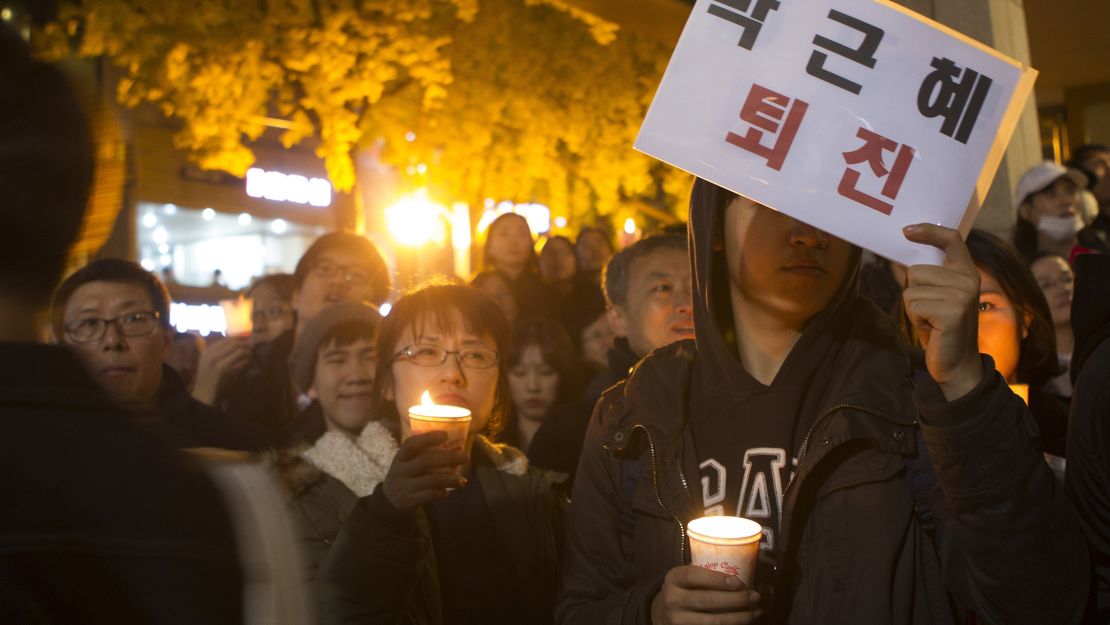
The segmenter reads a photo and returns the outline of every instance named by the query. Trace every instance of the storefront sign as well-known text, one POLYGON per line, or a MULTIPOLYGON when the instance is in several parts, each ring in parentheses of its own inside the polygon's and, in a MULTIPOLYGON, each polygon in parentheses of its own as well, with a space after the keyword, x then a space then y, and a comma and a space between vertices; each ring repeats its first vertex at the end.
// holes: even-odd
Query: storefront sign
POLYGON ((639 150, 903 264, 939 263, 942 255, 934 248, 908 242, 900 232, 905 225, 927 222, 968 230, 979 210, 1035 80, 1035 71, 947 28, 886 0, 697 0, 635 144, 639 150))
POLYGON ((321 207, 330 206, 332 198, 332 188, 328 180, 321 178, 310 178, 257 168, 252 168, 247 171, 246 182, 246 192, 248 196, 276 201, 284 201, 321 207))

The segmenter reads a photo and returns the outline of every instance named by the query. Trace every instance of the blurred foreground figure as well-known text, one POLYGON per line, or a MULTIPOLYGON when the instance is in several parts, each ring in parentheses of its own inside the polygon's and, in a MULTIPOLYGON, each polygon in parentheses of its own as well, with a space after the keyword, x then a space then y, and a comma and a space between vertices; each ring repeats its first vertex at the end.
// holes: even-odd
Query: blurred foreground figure
POLYGON ((1094 573, 1088 622, 1110 623, 1110 297, 1110 256, 1090 254, 1076 258, 1076 289, 1072 315, 1076 338, 1071 373, 1074 387, 1067 443, 1068 470, 1065 480, 1065 490, 1078 511, 1089 548, 1094 573))
POLYGON ((77 99, 61 73, 31 58, 21 39, 0 25, 0 211, 0 411, 6 428, 0 442, 0 490, 5 496, 0 521, 0 623, 188 623, 227 624, 241 622, 242 582, 232 528, 217 489, 199 472, 191 469, 174 450, 151 437, 111 404, 77 359, 65 349, 34 344, 36 314, 46 305, 80 227, 92 179, 93 151, 89 129, 77 99))

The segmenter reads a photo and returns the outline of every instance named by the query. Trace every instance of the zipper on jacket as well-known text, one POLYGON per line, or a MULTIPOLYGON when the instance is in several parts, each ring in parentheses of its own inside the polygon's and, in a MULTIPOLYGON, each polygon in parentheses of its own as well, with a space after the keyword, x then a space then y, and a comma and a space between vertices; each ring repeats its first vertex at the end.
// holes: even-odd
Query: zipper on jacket
POLYGON ((918 425, 916 420, 907 421, 894 418, 877 411, 861 406, 850 404, 839 404, 829 409, 816 419, 807 432, 802 443, 796 465, 797 469, 792 473, 787 485, 783 492, 783 501, 785 502, 799 472, 804 459, 809 450, 812 436, 816 429, 824 419, 841 410, 851 409, 868 414, 898 425, 910 427, 918 425))
MULTIPOLYGON (((656 448, 653 437, 648 429, 644 426, 639 424, 632 427, 629 431, 639 429, 647 436, 652 468, 652 482, 657 501, 661 508, 669 514, 679 527, 680 531, 680 564, 685 564, 686 528, 680 517, 673 512, 664 502, 659 489, 658 479, 657 458, 656 448)), ((682 480, 685 486, 684 475, 682 480)), ((689 492, 687 489, 687 494, 689 497, 689 492)))

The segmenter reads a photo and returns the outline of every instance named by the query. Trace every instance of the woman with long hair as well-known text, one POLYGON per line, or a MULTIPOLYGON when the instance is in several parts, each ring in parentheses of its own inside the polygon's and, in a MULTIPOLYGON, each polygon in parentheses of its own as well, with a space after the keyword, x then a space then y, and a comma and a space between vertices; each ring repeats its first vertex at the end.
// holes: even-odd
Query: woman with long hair
POLYGON ((523 216, 515 213, 504 213, 493 220, 489 227, 483 249, 482 271, 497 271, 503 276, 513 292, 518 308, 518 314, 522 317, 549 314, 556 302, 555 294, 540 278, 537 258, 534 247, 535 241, 527 221, 523 216))
MULTIPOLYGON (((1055 334, 1057 352, 1059 364, 1066 369, 1070 366, 1074 344, 1074 336, 1071 315, 1075 276, 1067 260, 1058 255, 1042 253, 1036 256, 1030 265, 1030 269, 1048 303, 1055 334)), ((1072 394, 1072 387, 1069 374, 1066 370, 1049 382, 1048 387, 1051 391, 1063 397, 1070 398, 1072 394)))
POLYGON ((402 442, 380 485, 356 503, 321 570, 321 599, 328 621, 347 623, 405 622, 410 623, 550 623, 558 583, 559 501, 547 475, 530 468, 521 451, 490 441, 512 412, 504 361, 509 345, 509 324, 494 304, 473 288, 455 285, 425 287, 400 299, 380 325, 377 345, 379 357, 375 381, 376 415, 402 442), (447 438, 442 431, 411 435, 407 408, 421 403, 425 393, 436 403, 467 408, 471 413, 470 429, 461 448, 444 449, 447 438))
POLYGON ((581 367, 572 339, 558 323, 546 318, 530 318, 519 321, 514 327, 507 361, 508 379, 514 410, 502 438, 507 443, 527 452, 535 433, 553 410, 580 397, 582 392, 581 367))
POLYGON ((1056 339, 1049 306, 1033 275, 1013 246, 989 232, 973 229, 965 241, 980 275, 980 289, 978 342, 980 352, 991 356, 997 370, 1016 391, 1027 390, 1027 402, 1040 428, 1042 447, 1050 454, 1063 457, 1065 448, 1068 404, 1045 388, 1048 382, 1060 372, 1057 356, 1056 339))

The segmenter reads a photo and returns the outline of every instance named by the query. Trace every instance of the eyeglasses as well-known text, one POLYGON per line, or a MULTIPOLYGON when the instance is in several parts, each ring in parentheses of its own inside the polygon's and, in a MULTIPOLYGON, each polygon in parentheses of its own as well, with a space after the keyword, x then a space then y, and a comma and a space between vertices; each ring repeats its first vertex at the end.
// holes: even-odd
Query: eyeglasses
POLYGON ((253 322, 257 323, 258 321, 265 320, 276 322, 282 320, 290 310, 290 307, 286 305, 277 304, 263 308, 256 308, 252 309, 251 318, 253 322))
POLYGON ((356 285, 364 285, 370 282, 371 278, 371 272, 362 267, 356 265, 348 266, 341 265, 327 261, 320 261, 312 264, 312 272, 317 276, 324 279, 330 279, 341 274, 345 282, 356 285))
POLYGON ((460 367, 471 369, 486 369, 496 366, 498 362, 498 355, 496 351, 485 347, 471 347, 456 351, 449 351, 435 345, 419 344, 404 348, 395 356, 395 360, 406 360, 419 366, 430 367, 438 366, 444 363, 448 355, 454 355, 460 367))
POLYGON ((137 337, 149 335, 159 326, 160 313, 156 311, 148 312, 132 312, 111 319, 95 318, 88 318, 79 320, 72 324, 66 326, 67 333, 70 339, 77 343, 88 343, 101 341, 105 335, 108 325, 114 325, 121 335, 127 337, 137 337))

